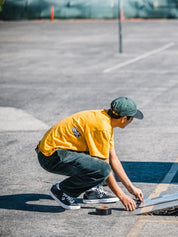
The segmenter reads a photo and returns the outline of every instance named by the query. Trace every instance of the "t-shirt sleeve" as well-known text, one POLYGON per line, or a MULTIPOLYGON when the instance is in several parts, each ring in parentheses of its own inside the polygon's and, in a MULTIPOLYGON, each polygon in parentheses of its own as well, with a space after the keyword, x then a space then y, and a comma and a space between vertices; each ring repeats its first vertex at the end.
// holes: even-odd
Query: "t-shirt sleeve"
POLYGON ((113 148, 110 147, 113 147, 113 139, 110 133, 106 131, 101 131, 95 130, 97 131, 90 132, 85 134, 85 137, 87 145, 89 150, 89 154, 92 156, 103 158, 105 158, 105 159, 109 157, 109 150, 113 148))

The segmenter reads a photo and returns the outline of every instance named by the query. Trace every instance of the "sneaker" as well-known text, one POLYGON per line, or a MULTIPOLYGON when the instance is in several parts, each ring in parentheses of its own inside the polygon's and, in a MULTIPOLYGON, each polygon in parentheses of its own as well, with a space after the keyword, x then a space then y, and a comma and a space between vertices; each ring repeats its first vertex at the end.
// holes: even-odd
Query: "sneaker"
POLYGON ((83 197, 83 203, 113 203, 119 201, 119 199, 115 196, 113 196, 109 195, 105 190, 104 192, 103 186, 97 186, 97 187, 90 190, 85 193, 83 197))
POLYGON ((55 185, 53 185, 49 193, 52 198, 61 206, 65 209, 73 210, 76 209, 80 209, 80 207, 76 201, 71 197, 66 194, 55 185))

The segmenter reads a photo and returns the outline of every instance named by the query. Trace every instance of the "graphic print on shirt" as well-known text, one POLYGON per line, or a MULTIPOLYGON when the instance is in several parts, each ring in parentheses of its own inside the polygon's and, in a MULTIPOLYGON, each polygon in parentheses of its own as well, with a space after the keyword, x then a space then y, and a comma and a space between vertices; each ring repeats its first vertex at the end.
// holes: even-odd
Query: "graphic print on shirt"
POLYGON ((72 131, 73 133, 76 137, 80 137, 81 135, 77 129, 76 127, 72 127, 72 131))

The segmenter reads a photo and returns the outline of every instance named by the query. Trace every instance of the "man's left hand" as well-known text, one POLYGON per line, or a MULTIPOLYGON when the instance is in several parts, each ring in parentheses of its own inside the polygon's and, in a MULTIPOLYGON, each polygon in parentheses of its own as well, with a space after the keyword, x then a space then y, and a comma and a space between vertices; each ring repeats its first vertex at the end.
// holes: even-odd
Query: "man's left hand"
POLYGON ((133 186, 131 191, 129 191, 130 193, 134 195, 137 199, 138 201, 142 202, 143 200, 143 194, 141 190, 142 189, 136 188, 138 187, 133 186))

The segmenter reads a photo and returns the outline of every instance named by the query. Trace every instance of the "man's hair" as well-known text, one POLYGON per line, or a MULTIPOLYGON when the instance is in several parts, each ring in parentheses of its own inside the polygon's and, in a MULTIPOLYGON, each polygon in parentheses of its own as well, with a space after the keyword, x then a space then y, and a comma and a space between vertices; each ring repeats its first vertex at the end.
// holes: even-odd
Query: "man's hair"
MULTIPOLYGON (((124 116, 117 115, 113 113, 112 109, 108 109, 108 112, 107 112, 110 117, 115 119, 119 119, 120 118, 124 116)), ((131 117, 132 116, 126 116, 127 118, 128 121, 131 117)))

